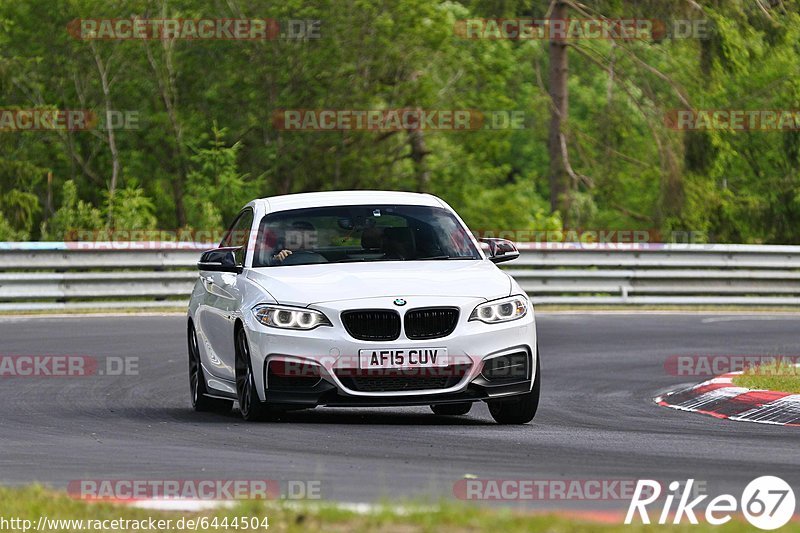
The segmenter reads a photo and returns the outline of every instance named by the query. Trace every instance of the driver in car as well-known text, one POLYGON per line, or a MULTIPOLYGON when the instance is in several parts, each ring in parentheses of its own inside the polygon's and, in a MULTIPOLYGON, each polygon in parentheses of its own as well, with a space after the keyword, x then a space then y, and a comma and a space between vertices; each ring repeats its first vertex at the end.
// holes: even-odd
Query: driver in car
POLYGON ((274 264, 281 264, 289 256, 294 252, 309 249, 313 249, 317 242, 317 236, 315 228, 310 222, 304 221, 293 221, 288 229, 284 232, 283 246, 279 245, 275 248, 281 250, 272 256, 272 260, 274 264))

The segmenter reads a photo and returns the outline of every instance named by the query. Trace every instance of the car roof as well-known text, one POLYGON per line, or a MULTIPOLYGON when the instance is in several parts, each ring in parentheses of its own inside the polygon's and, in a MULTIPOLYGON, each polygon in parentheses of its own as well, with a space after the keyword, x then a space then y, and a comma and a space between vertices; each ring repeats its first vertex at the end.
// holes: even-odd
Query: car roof
POLYGON ((257 199, 252 203, 263 203, 265 208, 266 212, 272 212, 315 207, 346 205, 404 204, 437 207, 443 207, 443 203, 436 197, 430 194, 398 191, 368 190, 347 190, 345 191, 330 191, 290 194, 257 199))

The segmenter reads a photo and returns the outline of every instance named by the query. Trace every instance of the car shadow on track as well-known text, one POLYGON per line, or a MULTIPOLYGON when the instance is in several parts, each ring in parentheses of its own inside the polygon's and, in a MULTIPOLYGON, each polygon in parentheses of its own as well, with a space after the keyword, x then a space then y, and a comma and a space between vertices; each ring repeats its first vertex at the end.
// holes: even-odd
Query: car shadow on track
MULTIPOLYGON (((283 413, 275 422, 280 423, 327 424, 362 425, 392 425, 457 426, 494 425, 493 422, 467 415, 457 416, 448 416, 436 415, 430 412, 406 412, 399 410, 385 409, 367 409, 353 410, 342 408, 318 408, 316 409, 283 413)), ((233 410, 234 416, 238 416, 238 411, 233 410)))
MULTIPOLYGON (((341 408, 318 408, 307 410, 286 412, 272 420, 252 424, 291 424, 376 425, 437 426, 495 426, 494 422, 468 415, 456 416, 444 416, 422 411, 409 412, 397 409, 362 409, 356 410, 341 408)), ((142 419, 152 422, 161 420, 165 422, 176 423, 230 424, 234 423, 249 424, 242 419, 237 408, 227 412, 217 412, 199 413, 187 408, 168 408, 145 407, 134 409, 115 409, 115 415, 131 419, 142 419)))

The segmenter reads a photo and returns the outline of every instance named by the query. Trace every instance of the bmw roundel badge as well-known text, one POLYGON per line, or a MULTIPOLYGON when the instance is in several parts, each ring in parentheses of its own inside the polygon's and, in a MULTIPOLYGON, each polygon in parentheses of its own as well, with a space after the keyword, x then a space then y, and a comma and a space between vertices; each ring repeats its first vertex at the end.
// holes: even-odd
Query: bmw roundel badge
POLYGON ((396 298, 393 303, 397 306, 402 306, 406 305, 407 301, 401 298, 396 298))

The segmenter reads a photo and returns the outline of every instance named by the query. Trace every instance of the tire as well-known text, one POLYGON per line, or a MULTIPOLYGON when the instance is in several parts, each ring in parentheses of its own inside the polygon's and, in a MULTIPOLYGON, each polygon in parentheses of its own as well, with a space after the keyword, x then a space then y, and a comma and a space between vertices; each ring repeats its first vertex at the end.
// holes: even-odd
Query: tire
POLYGON ((191 321, 188 326, 188 332, 187 336, 189 361, 189 380, 192 408, 198 412, 221 411, 223 412, 230 411, 234 401, 209 397, 204 374, 202 370, 196 332, 191 321))
POLYGON ((268 419, 270 413, 266 403, 259 399, 252 369, 249 346, 244 328, 237 328, 235 338, 235 357, 236 387, 240 413, 244 421, 259 421, 268 419))
POLYGON ((434 414, 439 415, 449 415, 454 416, 467 414, 470 410, 472 406, 472 402, 466 402, 462 403, 442 404, 432 404, 430 407, 434 414))
POLYGON ((540 397, 540 356, 537 344, 536 363, 536 373, 533 386, 531 391, 523 395, 517 396, 509 399, 488 401, 488 405, 490 413, 494 420, 500 424, 525 424, 529 422, 534 418, 537 411, 540 397))

